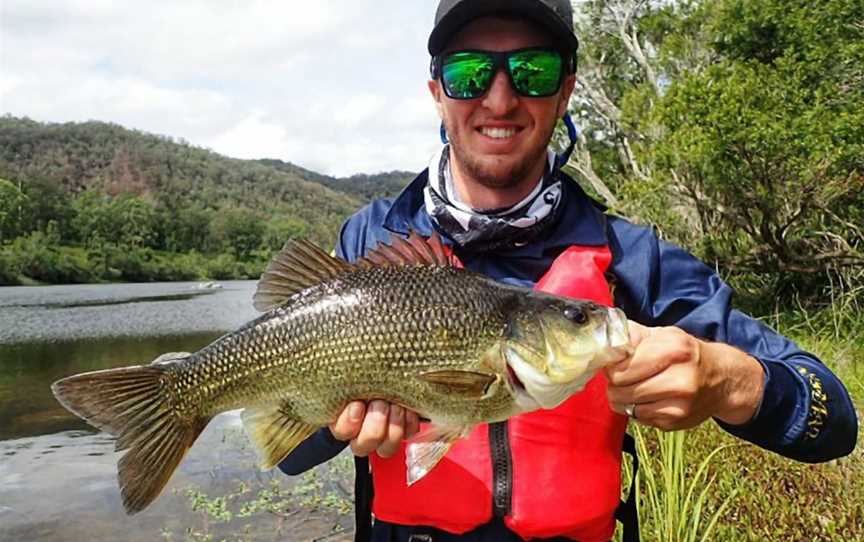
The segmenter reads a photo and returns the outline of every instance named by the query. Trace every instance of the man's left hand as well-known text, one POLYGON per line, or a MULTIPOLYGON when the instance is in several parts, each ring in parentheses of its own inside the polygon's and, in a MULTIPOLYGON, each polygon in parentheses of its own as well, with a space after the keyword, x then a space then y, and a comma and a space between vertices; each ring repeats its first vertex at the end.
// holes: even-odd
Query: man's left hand
POLYGON ((634 418, 641 423, 665 430, 677 430, 695 427, 711 416, 736 426, 745 423, 753 417, 760 403, 764 387, 764 371, 761 364, 749 355, 729 345, 701 341, 677 327, 649 328, 631 321, 629 326, 634 352, 630 357, 605 369, 609 381, 608 398, 612 410, 624 414, 629 407, 634 418))

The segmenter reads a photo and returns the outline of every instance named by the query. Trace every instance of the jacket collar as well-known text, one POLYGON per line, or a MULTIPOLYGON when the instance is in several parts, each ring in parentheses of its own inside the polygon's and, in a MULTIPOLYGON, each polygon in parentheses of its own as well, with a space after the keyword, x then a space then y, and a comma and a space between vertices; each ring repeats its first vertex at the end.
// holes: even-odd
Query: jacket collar
MULTIPOLYGON (((588 197, 576 182, 563 173, 558 173, 565 178, 561 213, 558 223, 545 239, 522 246, 515 246, 506 252, 508 256, 515 257, 541 258, 547 251, 564 248, 574 245, 601 246, 608 244, 605 229, 605 207, 588 197)), ((424 170, 395 198, 384 220, 384 226, 388 231, 406 235, 412 230, 424 236, 430 236, 435 226, 425 209, 423 191, 428 181, 428 170, 424 170)), ((437 230, 449 245, 454 243, 444 233, 437 230)))

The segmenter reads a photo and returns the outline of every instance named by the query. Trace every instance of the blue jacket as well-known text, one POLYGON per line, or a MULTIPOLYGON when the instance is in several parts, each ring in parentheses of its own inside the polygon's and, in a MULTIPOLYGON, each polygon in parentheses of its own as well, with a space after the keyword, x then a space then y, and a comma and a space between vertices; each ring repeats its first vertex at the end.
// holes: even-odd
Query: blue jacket
MULTIPOLYGON (((699 338, 726 343, 743 350, 759 360, 765 370, 764 398, 753 420, 738 427, 718 422, 727 432, 784 456, 806 462, 822 462, 851 453, 857 439, 857 418, 850 397, 839 379, 816 358, 767 326, 731 307, 732 290, 710 268, 682 249, 659 239, 651 229, 634 225, 621 218, 604 215, 602 207, 589 198, 573 180, 564 183, 561 218, 545 240, 491 253, 472 253, 453 247, 465 267, 506 283, 532 287, 562 251, 572 245, 609 245, 614 255, 611 268, 616 305, 623 309, 630 319, 648 326, 677 326, 699 338)), ((343 225, 336 254, 351 262, 379 243, 389 241, 391 231, 406 235, 410 229, 429 236, 434 226, 425 210, 422 193, 428 177, 424 170, 396 199, 379 199, 359 211, 343 225)), ((288 474, 298 474, 338 454, 347 444, 335 440, 326 427, 302 444, 279 465, 288 474)))

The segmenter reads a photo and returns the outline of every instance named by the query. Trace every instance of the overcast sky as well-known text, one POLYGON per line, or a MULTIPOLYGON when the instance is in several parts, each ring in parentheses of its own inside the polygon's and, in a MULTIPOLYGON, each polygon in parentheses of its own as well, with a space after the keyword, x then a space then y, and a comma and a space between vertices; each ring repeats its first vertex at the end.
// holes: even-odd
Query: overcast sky
POLYGON ((0 113, 53 122, 99 120, 177 138, 238 158, 279 158, 324 173, 342 176, 354 173, 422 169, 438 142, 438 119, 427 90, 428 56, 425 47, 437 0, 146 0, 0 0, 0 113))

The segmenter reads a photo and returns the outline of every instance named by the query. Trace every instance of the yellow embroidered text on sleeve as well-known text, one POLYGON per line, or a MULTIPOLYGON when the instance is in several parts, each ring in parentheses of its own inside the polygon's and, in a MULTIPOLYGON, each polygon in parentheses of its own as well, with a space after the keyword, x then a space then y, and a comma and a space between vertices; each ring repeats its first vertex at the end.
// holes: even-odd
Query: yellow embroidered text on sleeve
POLYGON ((828 399, 827 395, 824 390, 821 380, 814 374, 803 367, 798 368, 799 373, 806 377, 810 386, 811 394, 811 399, 810 408, 807 421, 807 430, 805 437, 812 440, 817 438, 821 432, 829 413, 827 405, 828 399))

